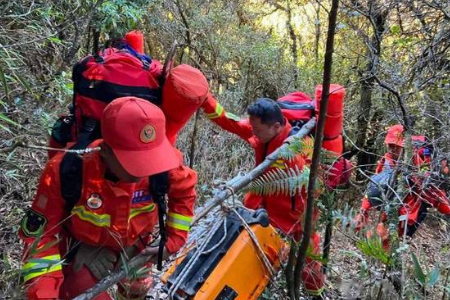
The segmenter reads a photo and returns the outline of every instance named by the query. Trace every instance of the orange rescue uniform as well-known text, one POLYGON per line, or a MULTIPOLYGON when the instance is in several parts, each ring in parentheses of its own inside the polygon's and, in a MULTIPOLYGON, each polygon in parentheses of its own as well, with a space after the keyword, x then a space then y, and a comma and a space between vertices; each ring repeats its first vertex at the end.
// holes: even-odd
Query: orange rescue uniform
MULTIPOLYGON (((302 234, 302 230, 301 223, 306 204, 306 191, 304 188, 301 194, 298 194, 293 197, 283 195, 269 196, 261 196, 248 193, 244 199, 244 204, 247 208, 256 209, 261 207, 266 209, 268 213, 271 225, 281 230, 286 234, 291 236, 298 241, 302 234)), ((226 112, 211 94, 202 106, 207 117, 222 128, 237 135, 250 144, 255 152, 256 165, 258 165, 270 154, 282 145, 285 139, 288 137, 291 130, 291 126, 286 119, 286 124, 280 133, 268 143, 261 143, 257 137, 253 135, 252 129, 247 119, 240 120, 240 118, 230 113, 226 112)), ((318 295, 323 291, 324 285, 324 276, 321 270, 321 264, 317 261, 307 259, 307 263, 303 271, 302 278, 306 289, 309 294, 318 295)), ((298 154, 294 159, 290 160, 278 159, 265 173, 275 169, 284 169, 298 167, 301 171, 309 158, 298 154)), ((317 233, 312 232, 310 244, 314 254, 320 254, 320 238, 317 233)), ((315 211, 315 221, 317 218, 317 211, 315 211)))
MULTIPOLYGON (((25 281, 28 285, 27 294, 30 299, 65 299, 69 296, 59 289, 65 278, 63 271, 66 267, 65 256, 68 252, 68 242, 73 240, 94 246, 105 247, 118 253, 125 247, 134 245, 143 250, 152 239, 152 231, 158 220, 157 208, 149 192, 149 179, 145 178, 136 183, 114 182, 105 179, 105 167, 98 152, 83 157, 83 185, 81 197, 69 213, 61 193, 59 167, 64 154, 58 154, 48 162, 41 176, 38 190, 30 211, 24 219, 20 231, 20 236, 26 244, 25 259, 23 269, 25 281)), ((166 248, 171 253, 175 253, 185 244, 193 214, 194 203, 196 198, 195 186, 197 182, 197 176, 194 171, 184 166, 169 171, 168 212, 166 225, 167 237, 166 248)), ((97 147, 102 140, 97 140, 88 147, 97 147)), ((77 279, 69 285, 77 285, 77 279)))

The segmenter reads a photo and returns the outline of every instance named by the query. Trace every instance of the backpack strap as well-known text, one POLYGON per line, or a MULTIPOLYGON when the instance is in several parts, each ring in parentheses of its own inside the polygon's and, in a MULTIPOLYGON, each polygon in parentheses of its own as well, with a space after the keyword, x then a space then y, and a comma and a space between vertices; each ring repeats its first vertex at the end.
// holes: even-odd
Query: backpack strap
POLYGON ((158 253, 157 267, 158 271, 162 269, 162 264, 163 252, 165 244, 167 239, 167 235, 165 225, 165 220, 167 212, 167 208, 166 201, 165 197, 168 191, 169 187, 169 175, 168 171, 150 176, 149 179, 150 193, 158 207, 158 215, 160 238, 158 253))
MULTIPOLYGON (((61 193, 66 205, 66 211, 70 212, 81 196, 83 179, 82 180, 83 170, 83 163, 81 157, 75 153, 66 153, 63 158, 60 165, 60 183, 61 193)), ((97 121, 93 119, 87 119, 80 134, 77 142, 70 149, 76 150, 85 148, 92 142, 91 138, 91 134, 97 126, 97 121)))
POLYGON ((149 70, 152 62, 152 58, 144 54, 142 55, 140 54, 131 47, 130 45, 126 44, 125 44, 122 49, 126 50, 127 52, 131 54, 135 57, 139 59, 142 63, 144 71, 145 70, 149 70))

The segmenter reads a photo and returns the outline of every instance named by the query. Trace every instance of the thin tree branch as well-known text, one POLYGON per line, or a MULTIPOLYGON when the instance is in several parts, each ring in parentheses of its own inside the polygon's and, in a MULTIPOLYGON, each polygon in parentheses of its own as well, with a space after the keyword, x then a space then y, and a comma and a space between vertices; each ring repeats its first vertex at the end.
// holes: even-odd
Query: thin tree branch
POLYGON ((316 179, 318 175, 323 137, 323 133, 325 125, 328 104, 332 69, 332 58, 334 50, 334 40, 339 2, 339 0, 332 0, 332 4, 329 16, 328 33, 326 45, 323 80, 323 89, 321 103, 321 107, 318 124, 316 130, 312 160, 308 187, 307 192, 307 202, 303 237, 299 249, 297 262, 294 274, 294 287, 295 299, 300 299, 299 291, 301 276, 311 236, 314 207, 314 193, 316 185, 316 179))

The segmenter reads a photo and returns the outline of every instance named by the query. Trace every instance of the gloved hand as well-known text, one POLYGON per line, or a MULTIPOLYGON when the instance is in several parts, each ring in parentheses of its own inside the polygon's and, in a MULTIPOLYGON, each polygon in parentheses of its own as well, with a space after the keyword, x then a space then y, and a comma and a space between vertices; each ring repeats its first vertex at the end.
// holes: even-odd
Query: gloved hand
POLYGON ((74 264, 73 268, 75 272, 80 271, 84 264, 91 272, 94 277, 99 280, 109 275, 114 269, 117 259, 117 254, 107 248, 91 246, 86 244, 81 244, 79 248, 75 257, 74 264))

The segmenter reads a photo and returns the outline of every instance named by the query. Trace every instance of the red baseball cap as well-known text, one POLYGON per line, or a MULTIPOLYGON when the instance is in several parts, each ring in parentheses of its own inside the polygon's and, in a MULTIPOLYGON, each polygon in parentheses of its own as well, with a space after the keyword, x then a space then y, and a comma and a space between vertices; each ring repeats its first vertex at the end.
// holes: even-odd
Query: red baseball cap
POLYGON ((391 126, 388 130, 387 134, 385 138, 385 144, 393 144, 398 146, 403 147, 404 142, 403 137, 403 133, 404 129, 402 125, 398 124, 397 125, 391 126))
POLYGON ((160 108, 146 100, 135 97, 123 97, 114 100, 106 107, 102 115, 101 122, 101 131, 105 143, 111 147, 119 162, 129 174, 138 177, 144 177, 163 172, 178 167, 181 162, 173 147, 167 139, 165 130, 166 124, 165 116, 160 108))

